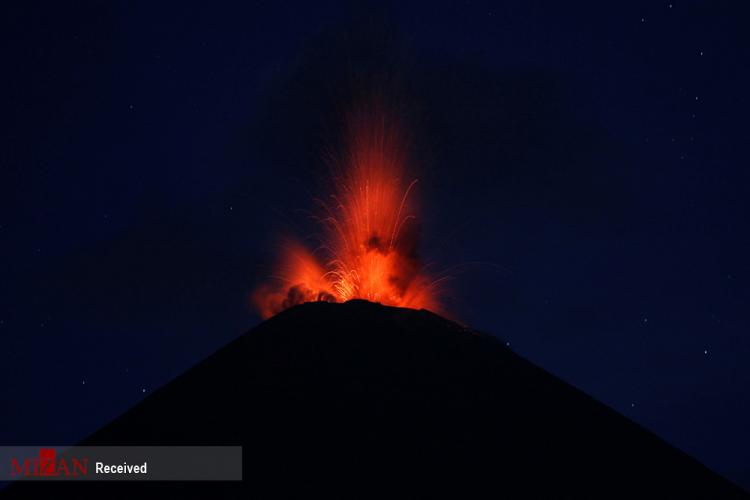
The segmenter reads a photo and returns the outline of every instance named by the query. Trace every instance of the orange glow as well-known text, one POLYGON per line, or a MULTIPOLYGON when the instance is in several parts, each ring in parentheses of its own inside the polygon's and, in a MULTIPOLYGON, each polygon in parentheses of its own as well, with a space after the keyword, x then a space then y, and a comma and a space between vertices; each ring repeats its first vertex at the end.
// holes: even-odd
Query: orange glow
POLYGON ((418 179, 408 177, 406 144, 398 124, 386 113, 372 109, 349 115, 343 150, 328 155, 333 177, 334 193, 326 200, 317 200, 320 210, 314 218, 322 230, 321 246, 314 253, 298 243, 288 242, 285 246, 274 277, 276 283, 260 286, 253 295, 253 302, 263 317, 267 318, 294 304, 313 301, 343 302, 352 299, 363 299, 388 305, 438 311, 436 284, 425 275, 423 265, 417 253, 417 233, 414 197, 418 179))

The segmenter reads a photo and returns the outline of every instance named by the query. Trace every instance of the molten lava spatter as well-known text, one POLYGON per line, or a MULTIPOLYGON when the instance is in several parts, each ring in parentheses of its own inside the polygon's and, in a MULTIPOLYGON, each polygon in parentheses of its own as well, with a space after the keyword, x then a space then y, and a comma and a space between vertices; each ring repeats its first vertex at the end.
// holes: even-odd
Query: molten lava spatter
POLYGON ((334 177, 334 193, 326 200, 317 200, 321 211, 314 217, 323 230, 320 247, 313 252, 296 242, 287 242, 283 247, 282 258, 275 274, 276 283, 262 286, 254 293, 253 301, 264 319, 301 302, 320 301, 342 302, 352 299, 363 299, 388 305, 437 311, 436 283, 427 276, 417 252, 417 228, 413 197, 417 179, 408 176, 406 144, 397 123, 384 112, 370 110, 353 114, 348 118, 343 150, 329 154, 329 161, 334 177))

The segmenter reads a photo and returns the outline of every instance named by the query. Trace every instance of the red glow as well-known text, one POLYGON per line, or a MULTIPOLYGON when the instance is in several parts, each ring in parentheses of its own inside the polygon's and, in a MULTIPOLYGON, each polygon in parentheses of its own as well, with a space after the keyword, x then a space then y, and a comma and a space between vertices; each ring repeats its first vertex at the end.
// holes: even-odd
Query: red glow
POLYGON ((326 201, 318 200, 320 211, 315 218, 323 231, 322 245, 314 253, 295 241, 285 244, 275 275, 276 283, 262 286, 254 292, 253 301, 263 317, 269 317, 288 307, 302 302, 321 301, 341 302, 359 298, 394 306, 438 311, 435 283, 424 272, 424 267, 416 252, 417 234, 414 194, 418 179, 408 177, 406 145, 398 124, 382 111, 369 111, 352 114, 348 119, 343 151, 328 155, 333 174, 334 193, 326 201))

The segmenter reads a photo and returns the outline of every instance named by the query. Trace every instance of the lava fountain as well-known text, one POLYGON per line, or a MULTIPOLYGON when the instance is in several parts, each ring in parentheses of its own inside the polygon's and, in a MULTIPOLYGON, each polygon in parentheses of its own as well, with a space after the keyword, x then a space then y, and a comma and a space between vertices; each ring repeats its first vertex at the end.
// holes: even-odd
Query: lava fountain
POLYGON ((282 246, 273 281, 260 286, 253 294, 253 302, 264 319, 298 303, 316 301, 343 302, 352 299, 363 299, 393 306, 440 311, 437 295, 439 280, 433 280, 427 274, 417 251, 418 231, 414 196, 418 180, 409 175, 406 139, 398 122, 392 115, 374 108, 351 113, 346 120, 341 149, 329 151, 326 158, 332 172, 333 188, 328 198, 316 200, 318 208, 312 217, 320 229, 320 245, 312 251, 297 241, 288 240, 282 246))

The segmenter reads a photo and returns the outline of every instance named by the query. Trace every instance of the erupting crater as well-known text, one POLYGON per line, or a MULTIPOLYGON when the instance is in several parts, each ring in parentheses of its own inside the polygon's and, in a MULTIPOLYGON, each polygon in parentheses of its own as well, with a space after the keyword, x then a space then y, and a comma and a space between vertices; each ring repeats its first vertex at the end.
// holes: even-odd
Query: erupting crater
POLYGON ((318 301, 341 302, 353 299, 363 299, 387 305, 440 312, 438 288, 443 279, 433 279, 425 271, 425 266, 417 251, 418 238, 415 193, 418 180, 409 174, 407 144, 398 120, 381 109, 373 107, 351 113, 346 119, 342 148, 327 153, 327 159, 333 178, 333 192, 325 199, 316 200, 318 208, 313 218, 321 229, 321 242, 313 251, 297 241, 287 240, 283 245, 271 281, 258 287, 253 294, 253 302, 264 319, 287 308, 300 303, 318 301))

